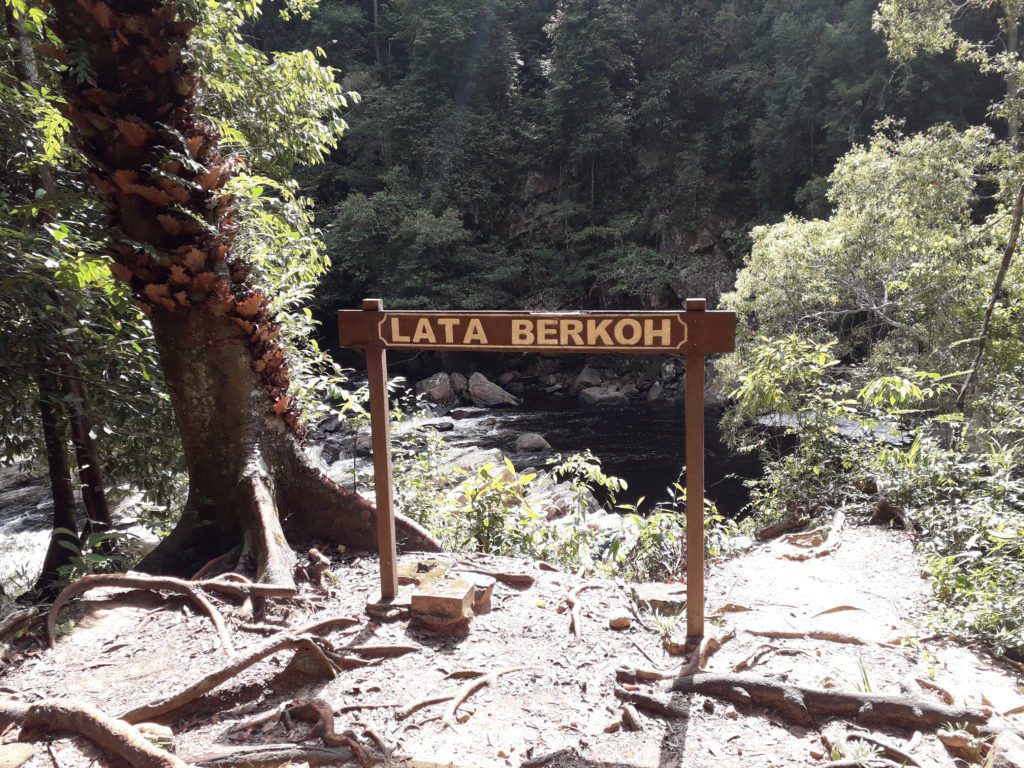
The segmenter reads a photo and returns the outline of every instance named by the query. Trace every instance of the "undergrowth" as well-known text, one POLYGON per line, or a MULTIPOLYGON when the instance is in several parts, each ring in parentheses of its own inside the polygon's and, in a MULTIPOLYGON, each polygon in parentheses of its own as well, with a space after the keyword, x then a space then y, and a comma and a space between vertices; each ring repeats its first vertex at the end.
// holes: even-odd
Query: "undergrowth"
MULTIPOLYGON (((615 505, 616 495, 626 488, 626 481, 605 473, 599 459, 589 452, 551 458, 542 471, 548 476, 541 479, 536 472, 519 472, 508 459, 467 471, 452 467, 443 438, 431 429, 406 431, 394 448, 395 508, 425 526, 449 550, 481 552, 543 560, 568 570, 640 581, 680 578, 685 557, 685 489, 677 483, 669 491, 669 498, 645 511, 638 505, 615 505), (563 515, 551 521, 531 504, 529 496, 556 493, 567 500, 563 515), (598 505, 597 496, 607 499, 607 509, 598 505), (617 518, 608 518, 607 511, 617 511, 617 518)), ((709 548, 713 555, 727 542, 732 531, 710 503, 705 501, 709 548)), ((372 476, 366 475, 360 481, 372 485, 372 476)))
POLYGON ((781 518, 790 510, 815 506, 867 515, 884 503, 906 511, 917 529, 917 548, 941 603, 933 619, 936 627, 988 643, 997 653, 1024 648, 1024 472, 1020 471, 1024 442, 1024 384, 1020 375, 1003 377, 976 403, 970 422, 951 408, 952 378, 906 368, 871 378, 854 369, 841 370, 832 345, 792 337, 760 340, 739 378, 727 429, 734 447, 759 453, 765 461, 764 475, 751 483, 752 499, 747 525, 755 527, 781 518))

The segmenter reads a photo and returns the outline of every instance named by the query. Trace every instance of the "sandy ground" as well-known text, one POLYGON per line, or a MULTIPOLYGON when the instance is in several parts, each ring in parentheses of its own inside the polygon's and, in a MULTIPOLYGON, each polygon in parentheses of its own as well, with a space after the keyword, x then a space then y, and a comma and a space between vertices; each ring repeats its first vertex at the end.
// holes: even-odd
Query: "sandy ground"
MULTIPOLYGON (((673 695, 690 717, 671 721, 641 713, 643 731, 607 730, 620 720, 619 702, 613 696, 616 667, 670 668, 680 660, 665 653, 652 615, 624 630, 611 630, 607 619, 627 609, 629 586, 620 582, 591 580, 600 586, 581 592, 582 638, 578 643, 571 632, 563 598, 584 581, 572 575, 542 571, 527 562, 480 558, 476 562, 535 575, 536 583, 525 590, 496 584, 491 612, 475 617, 466 637, 437 637, 404 621, 378 622, 364 614, 365 604, 377 596, 377 563, 371 556, 336 563, 334 586, 270 615, 294 627, 325 616, 347 615, 360 618, 358 627, 328 635, 338 650, 367 643, 414 645, 416 651, 324 680, 286 670, 291 651, 264 660, 164 722, 175 731, 178 755, 197 764, 214 751, 263 742, 316 741, 301 722, 290 732, 276 719, 252 731, 232 731, 239 723, 296 698, 318 695, 336 708, 374 705, 338 716, 338 731, 359 721, 373 725, 393 752, 395 765, 473 768, 520 765, 528 759, 566 749, 547 765, 564 767, 773 766, 826 765, 819 732, 786 724, 770 712, 743 709, 699 696, 673 695), (455 689, 465 681, 446 677, 455 671, 514 669, 467 699, 451 728, 444 724, 445 703, 425 706, 402 720, 397 716, 402 706, 423 697, 455 689)), ((765 652, 751 673, 803 684, 938 698, 916 680, 929 679, 954 694, 959 705, 988 703, 1000 713, 1024 703, 1015 671, 976 650, 933 635, 927 624, 931 599, 908 538, 881 528, 851 527, 835 553, 800 563, 780 557, 793 547, 778 542, 711 566, 708 576, 708 613, 716 635, 735 630, 737 635, 710 659, 706 670, 725 672, 757 652, 765 652), (855 636, 863 645, 804 639, 768 639, 755 633, 768 630, 829 632, 855 636)), ((99 590, 61 614, 63 633, 53 651, 24 643, 0 676, 0 686, 23 697, 73 696, 90 700, 112 715, 175 692, 228 661, 208 620, 177 598, 99 590)), ((57 738, 48 747, 40 741, 28 767, 68 768, 116 765, 80 738, 57 738)), ((933 735, 891 730, 885 737, 908 750, 921 766, 960 766, 933 735)), ((267 639, 238 629, 245 618, 231 604, 223 604, 239 655, 267 639)), ((1017 714, 1010 721, 1024 728, 1017 714)))

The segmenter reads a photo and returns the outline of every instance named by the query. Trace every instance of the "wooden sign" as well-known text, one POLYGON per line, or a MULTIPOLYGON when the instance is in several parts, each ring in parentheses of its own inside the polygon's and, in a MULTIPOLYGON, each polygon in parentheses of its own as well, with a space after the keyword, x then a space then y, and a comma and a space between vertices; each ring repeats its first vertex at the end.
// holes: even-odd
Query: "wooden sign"
POLYGON ((381 299, 365 299, 361 310, 342 310, 338 312, 340 346, 365 350, 368 370, 382 599, 393 599, 397 594, 396 547, 394 518, 386 355, 388 349, 414 349, 610 354, 662 354, 685 355, 686 499, 698 501, 686 505, 687 634, 696 640, 704 635, 704 405, 705 355, 733 351, 736 321, 734 312, 706 311, 705 299, 687 299, 685 311, 633 312, 442 312, 384 311, 381 299))
POLYGON ((339 333, 341 346, 350 348, 421 349, 555 353, 674 354, 703 353, 732 352, 735 332, 735 313, 722 311, 571 313, 494 312, 427 312, 389 311, 370 314, 362 310, 339 311, 339 333))

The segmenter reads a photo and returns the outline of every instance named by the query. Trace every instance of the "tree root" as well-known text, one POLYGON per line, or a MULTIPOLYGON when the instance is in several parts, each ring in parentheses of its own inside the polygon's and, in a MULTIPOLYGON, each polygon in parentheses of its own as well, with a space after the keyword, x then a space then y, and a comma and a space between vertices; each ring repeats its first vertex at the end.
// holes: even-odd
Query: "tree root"
POLYGON ((195 581, 211 577, 215 577, 222 574, 226 571, 230 571, 237 563, 241 551, 240 547, 236 546, 223 554, 210 560, 192 575, 190 580, 195 581))
POLYGON ((360 656, 368 658, 395 658, 410 653, 414 653, 423 649, 419 646, 411 645, 361 645, 345 649, 360 656))
POLYGON ((829 555, 837 549, 841 543, 843 533, 846 523, 846 514, 841 510, 836 512, 831 523, 827 537, 822 545, 817 549, 800 553, 787 553, 782 556, 786 559, 796 561, 804 561, 829 555))
POLYGON ((349 748, 333 748, 287 743, 289 744, 261 744, 235 748, 219 749, 196 756, 193 760, 193 764, 202 768, 275 768, 288 765, 297 764, 340 766, 350 762, 354 756, 349 748))
POLYGON ((670 719, 685 719, 689 717, 689 711, 671 702, 667 698, 638 691, 630 691, 620 687, 616 687, 614 693, 617 698, 636 707, 670 719))
POLYGON ((476 691, 493 683, 502 675, 523 669, 523 667, 510 667, 487 673, 476 671, 467 671, 463 673, 454 672, 448 677, 457 678, 472 677, 469 682, 457 689, 440 694, 436 694, 413 701, 401 708, 396 714, 396 719, 403 720, 421 708, 455 700, 445 713, 445 721, 447 726, 449 718, 454 723, 456 710, 476 691))
POLYGON ((368 768, 375 762, 363 746, 358 743, 353 731, 336 732, 334 725, 334 714, 330 705, 322 699, 315 698, 295 702, 287 707, 281 717, 288 725, 291 718, 315 723, 309 735, 321 738, 325 746, 332 747, 344 746, 349 748, 362 768, 368 768))
POLYGON ((185 689, 167 698, 146 704, 127 711, 120 717, 131 724, 164 716, 179 709, 197 699, 251 666, 268 657, 283 650, 309 651, 320 663, 332 678, 338 666, 325 655, 323 650, 311 636, 283 635, 241 657, 237 658, 227 665, 206 675, 185 689))
POLYGON ((916 681, 921 688, 937 693, 944 703, 948 705, 955 705, 955 696, 943 687, 932 681, 925 678, 916 678, 916 681))
POLYGON ((14 720, 20 723, 23 731, 69 731, 85 737, 106 751, 117 756, 136 768, 187 768, 187 764, 179 758, 155 746, 141 735, 138 730, 122 720, 110 717, 90 704, 70 699, 45 699, 31 704, 0 699, 0 721, 14 720))
POLYGON ((822 505, 814 502, 805 511, 803 507, 794 506, 780 521, 767 525, 757 530, 755 534, 756 540, 762 542, 771 540, 789 532, 805 528, 813 516, 820 512, 822 505))
POLYGON ((579 586, 570 591, 566 597, 565 602, 568 606, 570 610, 570 620, 569 629, 574 635, 577 642, 581 641, 582 631, 581 619, 577 602, 580 593, 586 589, 597 588, 604 585, 596 583, 588 583, 579 586))
POLYGON ((456 694, 452 697, 452 701, 445 713, 443 723, 445 727, 453 727, 456 723, 457 710, 473 693, 496 682, 499 677, 512 672, 522 670, 522 666, 501 669, 491 672, 481 677, 471 680, 462 686, 456 694))
POLYGON ((802 725, 810 725, 827 719, 842 718, 866 725, 881 725, 933 730, 949 722, 965 722, 975 725, 987 723, 989 716, 985 711, 969 708, 956 708, 915 698, 883 694, 857 693, 811 688, 740 674, 697 673, 693 675, 677 678, 670 689, 679 693, 695 693, 728 701, 735 704, 767 707, 787 720, 802 725))
POLYGON ((823 630, 814 630, 807 632, 802 632, 794 630, 765 630, 745 629, 747 633, 755 636, 773 639, 807 639, 844 644, 859 645, 868 645, 868 642, 855 636, 823 630))
POLYGON ((49 647, 54 647, 56 621, 61 607, 71 599, 92 589, 103 587, 111 587, 143 589, 175 593, 187 597, 202 609, 210 619, 216 629, 221 645, 229 655, 233 654, 233 647, 222 616, 219 611, 196 587, 210 582, 190 582, 168 577, 157 577, 129 574, 95 574, 83 576, 67 586, 58 596, 52 605, 47 617, 46 628, 46 636, 49 647))
POLYGON ((44 609, 40 607, 31 607, 13 611, 0 621, 0 641, 4 641, 8 636, 18 631, 25 625, 42 615, 44 609))
POLYGON ((273 584, 255 584, 239 574, 225 574, 214 579, 193 582, 171 577, 162 577, 130 572, 123 574, 96 574, 83 576, 66 587, 52 604, 47 618, 46 635, 49 646, 54 647, 56 622, 59 611, 68 601, 92 589, 104 587, 113 587, 127 589, 142 589, 179 594, 187 597, 201 607, 215 625, 222 642, 229 649, 231 645, 221 615, 198 590, 204 590, 243 599, 254 597, 295 597, 296 589, 292 586, 273 584))

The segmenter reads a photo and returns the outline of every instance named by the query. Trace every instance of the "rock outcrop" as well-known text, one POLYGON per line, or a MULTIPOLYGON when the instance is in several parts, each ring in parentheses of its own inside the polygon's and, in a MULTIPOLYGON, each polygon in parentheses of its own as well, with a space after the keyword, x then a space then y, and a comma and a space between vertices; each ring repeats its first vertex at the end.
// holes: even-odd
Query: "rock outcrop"
POLYGON ((471 375, 468 381, 468 397, 475 405, 488 407, 499 406, 517 406, 522 403, 519 399, 488 379, 482 374, 478 372, 471 375))

